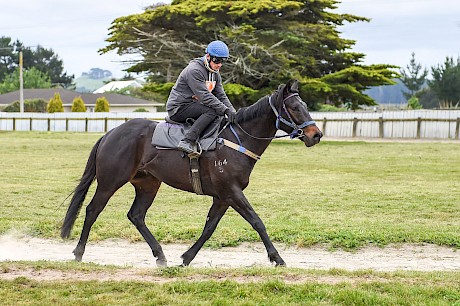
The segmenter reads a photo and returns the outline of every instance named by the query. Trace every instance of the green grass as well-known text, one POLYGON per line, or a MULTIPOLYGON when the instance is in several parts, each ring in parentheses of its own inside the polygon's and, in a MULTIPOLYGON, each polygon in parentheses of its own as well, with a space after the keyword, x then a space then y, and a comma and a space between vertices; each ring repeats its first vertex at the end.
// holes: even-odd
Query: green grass
MULTIPOLYGON (((300 246, 308 246, 320 243, 352 250, 367 245, 385 245, 391 243, 430 243, 460 248, 460 143, 323 142, 308 150, 299 141, 273 141, 255 168, 245 194, 265 224, 273 241, 300 246)), ((0 233, 15 231, 42 238, 58 238, 60 224, 65 214, 69 200, 62 205, 67 195, 71 193, 81 175, 91 148, 101 134, 73 133, 0 132, 0 192, 2 196, 0 208, 0 233)), ((147 225, 162 243, 175 242, 189 243, 197 239, 201 232, 211 202, 210 198, 179 191, 163 185, 146 218, 147 225)), ((126 217, 134 197, 133 187, 126 185, 115 194, 95 224, 90 236, 91 241, 112 238, 120 238, 139 242, 143 239, 126 217)), ((237 245, 243 242, 261 241, 256 232, 234 211, 230 209, 206 246, 216 247, 237 245)), ((84 218, 84 207, 71 234, 73 239, 78 238, 84 218)), ((94 185, 87 196, 85 207, 94 192, 94 185)))
MULTIPOLYGON (((13 280, 0 280, 0 299, 4 305, 182 305, 372 305, 457 305, 460 301, 459 272, 392 272, 358 271, 352 272, 340 270, 321 271, 294 269, 269 269, 263 268, 221 269, 168 268, 149 270, 135 270, 139 277, 154 276, 156 281, 150 282, 120 280, 96 281, 83 280, 79 281, 39 281, 24 277, 19 277, 13 280)), ((69 274, 81 273, 82 278, 89 273, 97 274, 106 273, 116 277, 131 269, 98 266, 93 264, 74 263, 20 262, 15 264, 4 263, 0 264, 0 269, 6 272, 10 269, 31 269, 46 274, 45 270, 63 271, 69 274)))

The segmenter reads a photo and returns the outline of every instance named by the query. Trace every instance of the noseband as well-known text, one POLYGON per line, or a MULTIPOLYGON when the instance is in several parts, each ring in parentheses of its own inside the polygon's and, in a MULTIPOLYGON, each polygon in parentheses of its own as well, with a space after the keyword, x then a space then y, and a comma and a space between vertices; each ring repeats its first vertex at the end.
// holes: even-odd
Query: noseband
POLYGON ((280 123, 283 123, 288 126, 292 128, 293 130, 289 135, 291 139, 295 138, 299 138, 303 137, 304 133, 302 129, 308 126, 316 124, 315 120, 306 121, 299 125, 296 124, 292 118, 286 107, 285 102, 288 99, 295 96, 299 96, 299 93, 293 93, 284 98, 282 102, 282 107, 281 105, 279 113, 276 108, 272 102, 272 96, 269 97, 269 103, 276 117, 276 121, 275 125, 278 130, 280 129, 280 123), (284 110, 286 114, 289 120, 289 121, 282 117, 280 113, 284 110))

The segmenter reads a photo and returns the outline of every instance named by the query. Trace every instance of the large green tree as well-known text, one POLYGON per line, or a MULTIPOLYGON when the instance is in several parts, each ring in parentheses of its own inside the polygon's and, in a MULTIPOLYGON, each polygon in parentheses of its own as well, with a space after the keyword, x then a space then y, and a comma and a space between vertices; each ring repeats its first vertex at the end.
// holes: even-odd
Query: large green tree
POLYGON ((14 72, 19 65, 19 50, 22 50, 23 54, 23 68, 26 70, 34 68, 49 76, 52 84, 56 86, 68 87, 72 85, 74 77, 73 75, 67 75, 63 67, 63 62, 59 57, 52 49, 46 49, 39 45, 35 47, 26 47, 18 40, 13 42, 10 37, 6 37, 0 37, 0 83, 8 75, 14 72))
POLYGON ((361 92, 370 86, 392 84, 391 78, 398 75, 389 69, 395 67, 389 65, 367 66, 359 65, 365 54, 348 51, 356 41, 341 38, 337 27, 347 22, 367 21, 367 18, 346 14, 337 14, 333 12, 338 2, 334 0, 310 0, 306 1, 268 0, 255 1, 251 0, 215 1, 183 0, 175 0, 169 5, 158 5, 147 8, 144 13, 122 17, 115 20, 110 29, 107 47, 99 51, 104 53, 114 50, 119 54, 139 54, 143 57, 126 70, 130 72, 150 72, 152 81, 167 82, 173 81, 191 58, 203 55, 206 44, 215 39, 221 39, 230 46, 231 55, 229 63, 222 70, 223 77, 226 82, 240 84, 256 90, 272 89, 289 78, 297 78, 302 82, 303 92, 314 92, 310 95, 318 102, 338 104, 353 98, 359 104, 375 104, 373 100, 361 92))
POLYGON ((433 79, 429 81, 429 85, 431 89, 436 95, 439 100, 440 106, 442 108, 452 108, 460 106, 460 57, 458 57, 456 61, 451 57, 447 57, 443 65, 438 65, 431 68, 432 74, 433 79))

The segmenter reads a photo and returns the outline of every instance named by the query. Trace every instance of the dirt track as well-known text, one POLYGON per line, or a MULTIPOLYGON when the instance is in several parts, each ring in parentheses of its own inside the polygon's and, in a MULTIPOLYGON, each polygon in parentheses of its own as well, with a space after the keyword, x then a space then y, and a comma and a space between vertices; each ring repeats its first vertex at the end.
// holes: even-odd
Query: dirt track
MULTIPOLYGON (((353 252, 339 250, 331 252, 322 247, 302 248, 285 247, 277 244, 278 251, 289 267, 309 269, 327 269, 336 268, 350 270, 371 269, 377 271, 411 270, 426 271, 460 271, 460 250, 432 245, 421 245, 406 244, 382 248, 369 247, 353 252)), ((17 237, 10 235, 0 236, 0 261, 37 260, 62 261, 73 260, 72 251, 76 245, 76 241, 63 242, 59 241, 25 237, 17 237)), ((146 243, 131 243, 120 240, 111 240, 102 242, 88 244, 83 258, 83 262, 92 262, 106 265, 131 266, 137 268, 156 268, 155 261, 149 248, 146 243)), ((192 263, 191 267, 235 267, 266 266, 270 265, 262 243, 257 243, 214 250, 203 248, 192 263)), ((168 244, 163 247, 169 266, 178 266, 181 262, 180 256, 188 249, 188 245, 168 244)))

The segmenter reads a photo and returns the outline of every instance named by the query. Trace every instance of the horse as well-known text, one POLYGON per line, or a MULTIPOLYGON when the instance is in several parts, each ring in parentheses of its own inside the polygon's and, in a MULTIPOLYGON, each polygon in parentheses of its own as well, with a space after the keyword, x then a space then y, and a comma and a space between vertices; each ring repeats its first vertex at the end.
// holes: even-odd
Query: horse
MULTIPOLYGON (((309 147, 319 143, 322 133, 309 113, 305 102, 299 97, 298 80, 291 80, 287 83, 279 85, 278 89, 249 106, 240 109, 237 113, 234 123, 226 123, 219 135, 222 142, 217 144, 215 150, 203 151, 199 159, 199 171, 203 194, 212 197, 213 201, 207 216, 201 236, 182 256, 182 266, 188 266, 204 244, 212 235, 219 222, 229 207, 238 212, 258 233, 265 246, 270 262, 278 266, 286 265, 268 236, 264 223, 256 213, 242 191, 248 186, 250 175, 257 161, 273 139, 277 138, 277 131, 282 130, 293 138, 297 138, 309 147)), ((106 133, 96 142, 91 151, 81 178, 74 191, 61 228, 61 235, 63 239, 69 238, 71 230, 82 206, 91 184, 97 179, 97 186, 93 198, 87 206, 85 220, 77 246, 73 251, 76 261, 81 261, 91 228, 98 216, 114 193, 128 182, 132 184, 135 190, 135 197, 127 216, 137 229, 150 247, 158 267, 167 266, 167 260, 159 243, 145 224, 145 216, 153 201, 162 182, 174 188, 189 192, 195 192, 190 177, 190 161, 184 152, 174 149, 160 149, 151 144, 153 133, 159 122, 140 118, 130 120, 106 133)))

